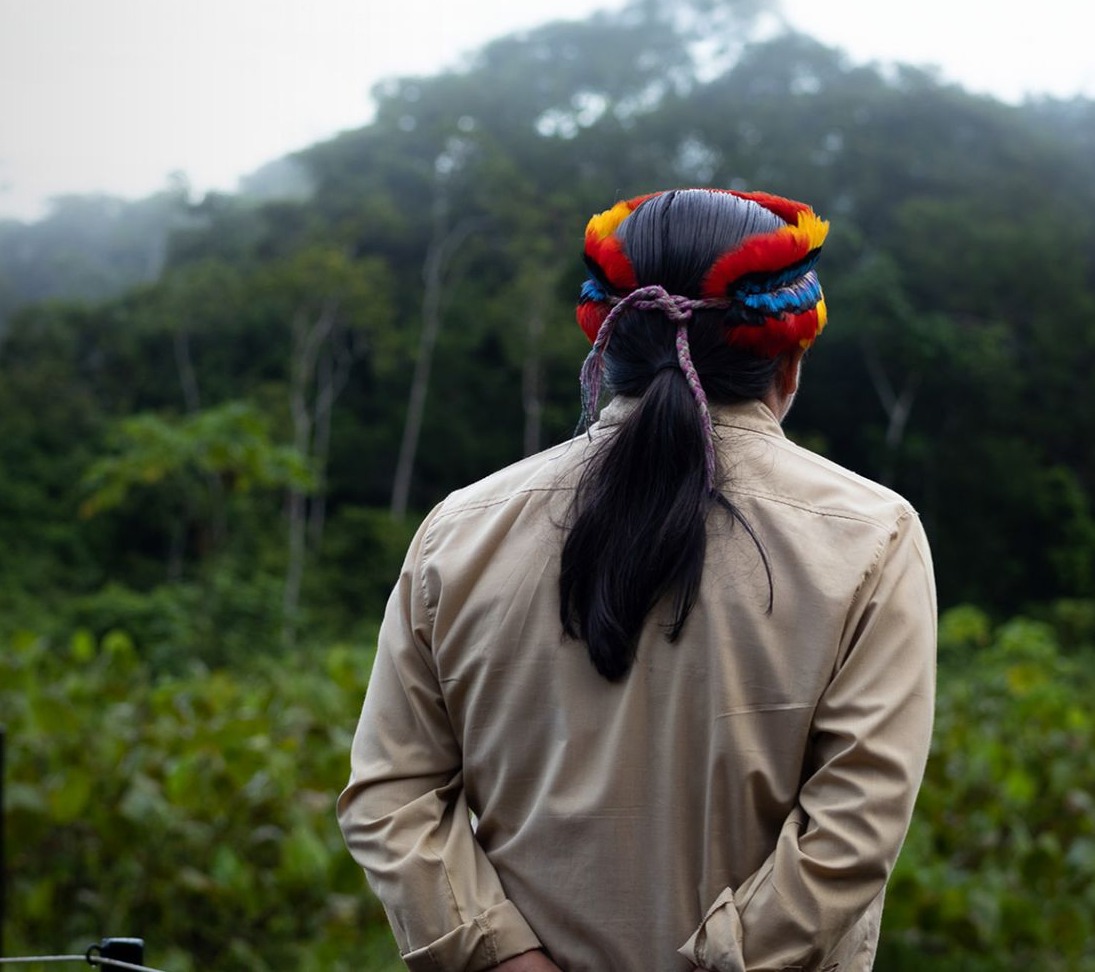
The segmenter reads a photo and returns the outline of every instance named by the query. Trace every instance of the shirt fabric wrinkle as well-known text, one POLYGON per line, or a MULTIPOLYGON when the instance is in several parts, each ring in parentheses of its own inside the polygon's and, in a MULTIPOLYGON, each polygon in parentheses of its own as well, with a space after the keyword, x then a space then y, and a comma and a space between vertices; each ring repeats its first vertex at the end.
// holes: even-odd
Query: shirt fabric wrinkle
POLYGON ((422 523, 384 616, 374 669, 353 745, 350 779, 338 802, 339 818, 348 845, 384 905, 409 968, 478 972, 533 947, 544 947, 565 972, 687 972, 695 965, 718 972, 868 972, 873 961, 886 880, 903 841, 927 757, 934 693, 935 601, 929 550, 917 515, 901 497, 789 442, 770 411, 758 401, 712 408, 721 468, 732 471, 726 492, 768 550, 777 598, 767 614, 767 575, 749 566, 757 555, 745 530, 722 528, 711 513, 707 559, 697 603, 677 643, 667 644, 663 631, 670 605, 656 605, 640 639, 636 663, 623 683, 608 683, 596 673, 582 644, 560 633, 557 558, 570 499, 589 456, 635 404, 616 398, 586 435, 528 458, 446 498, 422 523), (441 777, 452 780, 442 799, 421 799, 441 777), (471 793, 478 828, 468 819, 471 793))

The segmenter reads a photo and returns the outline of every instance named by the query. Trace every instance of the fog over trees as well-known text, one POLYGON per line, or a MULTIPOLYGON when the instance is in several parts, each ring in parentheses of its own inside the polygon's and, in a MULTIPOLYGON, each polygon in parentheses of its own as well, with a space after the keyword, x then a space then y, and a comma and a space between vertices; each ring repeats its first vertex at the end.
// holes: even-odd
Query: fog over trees
MULTIPOLYGON (((573 319, 585 220, 617 199, 677 185, 762 189, 806 200, 833 225, 820 266, 831 322, 806 361, 801 394, 785 428, 793 439, 906 495, 921 512, 933 545, 949 649, 962 665, 934 772, 979 772, 954 754, 981 745, 994 769, 979 783, 963 776, 961 803, 985 828, 976 854, 931 784, 932 832, 918 832, 889 934, 893 957, 985 952, 1048 969, 1093 969, 1095 960, 1061 894, 1095 886, 1090 815, 1050 847, 1054 813, 1031 810, 1038 794, 1091 794, 1095 781, 1066 754, 1095 731, 1064 685, 1054 697, 1042 674, 1066 671, 1077 687, 1095 668, 1095 266, 1095 102, 1044 99, 1013 107, 941 82, 929 71, 858 66, 805 35, 788 33, 748 42, 765 2, 635 1, 621 9, 487 43, 462 69, 379 84, 374 122, 272 163, 235 193, 192 199, 182 181, 141 202, 72 196, 36 224, 0 223, 0 639, 34 635, 65 652, 77 634, 92 653, 119 636, 150 678, 185 679, 195 663, 230 671, 370 637, 417 519, 449 491, 572 433, 579 414, 577 372, 587 346, 573 319), (1003 727, 1019 711, 1072 741, 1021 756, 1003 727), (1012 780, 1013 819, 981 800, 997 770, 1012 780), (968 693, 984 695, 997 737, 971 741, 963 720, 980 718, 968 693), (1071 782, 1039 782, 1039 751, 1073 774, 1071 782), (1013 668, 1035 673, 1022 698, 1002 688, 1013 668), (995 697, 967 661, 979 651, 990 660, 995 697), (1003 860, 1007 849, 1033 873, 1025 891, 1003 860), (1019 906, 1041 909, 1031 927, 1008 922, 1019 906), (950 900, 927 876, 949 868, 950 900)), ((74 936, 98 913, 76 909, 74 936)), ((267 968, 220 956, 219 968, 267 968)))

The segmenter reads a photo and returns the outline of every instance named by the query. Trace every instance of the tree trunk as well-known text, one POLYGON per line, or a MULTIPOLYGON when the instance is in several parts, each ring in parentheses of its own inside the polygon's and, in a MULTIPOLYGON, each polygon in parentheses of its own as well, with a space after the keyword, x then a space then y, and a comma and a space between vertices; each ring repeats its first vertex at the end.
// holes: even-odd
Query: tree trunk
POLYGON ((908 374, 900 393, 896 392, 886 373, 873 344, 865 342, 863 346, 865 361, 870 379, 887 417, 887 427, 884 441, 887 449, 887 457, 880 475, 883 485, 892 485, 896 476, 897 460, 904 438, 910 415, 921 381, 921 374, 915 371, 908 374))
POLYGON ((540 451, 542 438, 542 416, 543 410, 542 389, 541 342, 544 326, 544 305, 538 294, 532 303, 527 316, 526 346, 522 372, 522 396, 524 415, 524 453, 527 457, 540 451))
POLYGON ((333 406, 347 384, 353 364, 364 353, 364 343, 356 333, 346 334, 336 321, 330 340, 325 346, 317 364, 315 405, 314 409, 312 457, 317 482, 312 501, 309 505, 308 526, 308 538, 313 550, 319 551, 325 524, 327 487, 326 472, 329 460, 333 406))
POLYGON ((445 208, 440 202, 435 208, 435 230, 424 264, 424 291, 422 309, 422 329, 393 487, 390 512, 393 519, 402 519, 406 515, 411 484, 432 366, 433 354, 441 325, 444 276, 451 255, 473 230, 476 220, 465 220, 445 233, 445 208))
MULTIPOLYGON (((173 346, 176 366, 186 412, 192 415, 201 410, 201 397, 190 348, 189 331, 183 326, 174 331, 173 346)), ((227 502, 223 483, 217 475, 209 473, 205 478, 211 501, 212 515, 210 528, 212 549, 217 549, 224 543, 227 532, 227 502)), ((183 559, 185 552, 185 535, 180 542, 173 535, 168 565, 168 579, 174 580, 181 576, 183 559)))
POLYGON ((314 494, 308 510, 307 527, 308 539, 313 550, 317 550, 321 542, 326 512, 326 472, 330 448, 331 419, 334 399, 334 372, 333 353, 327 346, 318 359, 316 374, 316 394, 314 410, 313 467, 316 478, 314 494))
POLYGON ((178 328, 174 334, 174 354, 186 411, 192 414, 200 410, 201 405, 199 389, 190 351, 189 334, 185 328, 178 328))
MULTIPOLYGON (((304 456, 311 456, 314 425, 313 408, 308 396, 315 377, 317 359, 335 324, 338 303, 329 299, 324 304, 317 319, 309 324, 302 310, 296 314, 292 325, 293 351, 290 373, 290 401, 294 432, 294 447, 304 456)), ((289 520, 288 559, 283 596, 283 641, 288 648, 295 642, 295 618, 298 610, 306 557, 307 497, 300 489, 290 489, 287 510, 289 520)))
POLYGON ((425 283, 422 311, 422 329, 411 387, 407 415, 405 421, 393 487, 391 514, 394 519, 402 519, 406 514, 413 471, 430 377, 433 353, 441 321, 440 313, 442 246, 431 246, 426 258, 425 283))
POLYGON ((283 595, 282 639, 285 647, 291 647, 295 643, 296 627, 296 618, 303 578, 305 553, 306 497, 300 490, 291 490, 288 497, 289 537, 289 555, 283 595))

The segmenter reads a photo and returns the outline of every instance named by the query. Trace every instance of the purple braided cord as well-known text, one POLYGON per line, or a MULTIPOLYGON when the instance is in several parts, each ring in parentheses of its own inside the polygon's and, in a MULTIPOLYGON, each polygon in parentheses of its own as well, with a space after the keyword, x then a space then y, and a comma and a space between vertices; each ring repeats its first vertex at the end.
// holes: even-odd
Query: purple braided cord
POLYGON ((651 285, 637 289, 617 300, 601 325, 593 345, 582 366, 580 376, 582 403, 581 425, 587 428, 598 418, 601 387, 604 366, 604 354, 617 322, 625 310, 632 307, 641 310, 661 310, 668 319, 677 323, 676 345, 679 363, 699 409, 705 444, 705 479, 708 492, 713 489, 715 474, 715 455, 713 427, 707 398, 692 360, 688 338, 688 324, 695 309, 729 307, 730 301, 716 299, 698 300, 668 293, 661 285, 651 285))
MULTIPOLYGON (((688 338, 687 320, 680 320, 677 328, 676 345, 680 366, 695 399, 699 412, 704 439, 705 459, 705 484, 708 494, 713 490, 716 470, 716 461, 713 426, 707 398, 692 360, 688 338)), ((687 316, 691 316, 690 309, 687 316)))

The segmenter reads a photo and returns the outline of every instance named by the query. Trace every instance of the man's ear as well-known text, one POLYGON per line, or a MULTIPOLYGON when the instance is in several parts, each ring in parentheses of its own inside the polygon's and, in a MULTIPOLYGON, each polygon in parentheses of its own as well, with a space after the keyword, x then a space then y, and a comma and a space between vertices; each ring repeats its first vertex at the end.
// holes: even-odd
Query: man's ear
POLYGON ((785 397, 792 397, 798 391, 801 365, 805 352, 803 348, 798 348, 788 353, 781 359, 777 379, 780 392, 785 397))

